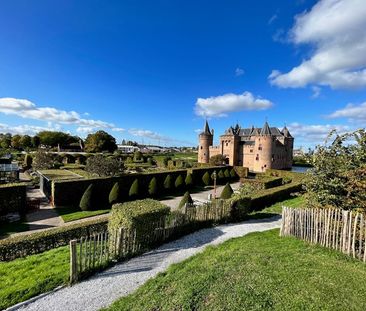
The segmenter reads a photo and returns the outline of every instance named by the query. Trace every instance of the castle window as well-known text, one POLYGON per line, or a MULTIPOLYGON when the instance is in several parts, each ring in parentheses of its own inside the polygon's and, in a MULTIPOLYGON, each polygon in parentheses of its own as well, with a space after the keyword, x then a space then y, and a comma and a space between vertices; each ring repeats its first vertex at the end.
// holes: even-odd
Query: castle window
POLYGON ((250 152, 253 153, 253 149, 250 149, 250 152))
POLYGON ((201 146, 200 148, 202 151, 203 147, 203 146, 201 146))
POLYGON ((257 153, 256 158, 256 160, 259 161, 259 155, 257 153))
POLYGON ((259 144, 258 150, 262 150, 262 144, 259 144))
POLYGON ((228 146, 228 143, 226 143, 226 146, 228 146))

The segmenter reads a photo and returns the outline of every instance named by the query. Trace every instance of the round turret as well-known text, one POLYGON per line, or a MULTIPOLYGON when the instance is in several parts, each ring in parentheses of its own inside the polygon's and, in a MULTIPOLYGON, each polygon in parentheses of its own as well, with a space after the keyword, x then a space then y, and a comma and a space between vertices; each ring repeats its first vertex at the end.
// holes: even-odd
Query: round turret
POLYGON ((199 134, 199 138, 198 157, 198 162, 201 163, 209 163, 210 155, 209 149, 213 144, 213 129, 211 133, 208 124, 207 120, 205 124, 204 130, 203 132, 199 134))
POLYGON ((267 122, 266 122, 259 135, 255 136, 255 152, 254 167, 254 171, 259 172, 263 172, 272 167, 273 155, 273 139, 271 131, 269 126, 267 122))

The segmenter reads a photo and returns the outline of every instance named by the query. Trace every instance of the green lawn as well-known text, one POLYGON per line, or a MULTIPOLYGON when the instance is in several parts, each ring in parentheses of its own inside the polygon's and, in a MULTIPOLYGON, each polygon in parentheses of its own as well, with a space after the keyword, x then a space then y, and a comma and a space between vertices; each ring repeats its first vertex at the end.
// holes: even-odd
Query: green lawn
POLYGON ((94 216, 105 214, 110 212, 110 209, 104 209, 92 211, 83 211, 75 207, 61 207, 54 209, 63 220, 65 222, 69 222, 94 216))
POLYGON ((258 233, 253 233, 243 237, 230 240, 216 247, 209 247, 203 252, 181 263, 173 265, 164 272, 149 281, 132 294, 119 300, 106 310, 226 310, 366 310, 365 282, 366 274, 366 265, 338 252, 317 246, 313 246, 295 238, 279 238, 279 229, 258 233))
POLYGON ((40 174, 41 173, 46 177, 51 180, 58 180, 77 179, 81 179, 84 177, 80 176, 79 176, 72 172, 68 170, 64 169, 50 169, 48 170, 40 170, 40 174))
POLYGON ((67 246, 45 252, 41 254, 33 255, 8 262, 0 262, 0 311, 10 306, 28 299, 37 295, 51 290, 59 286, 68 282, 69 274, 69 250, 67 246))

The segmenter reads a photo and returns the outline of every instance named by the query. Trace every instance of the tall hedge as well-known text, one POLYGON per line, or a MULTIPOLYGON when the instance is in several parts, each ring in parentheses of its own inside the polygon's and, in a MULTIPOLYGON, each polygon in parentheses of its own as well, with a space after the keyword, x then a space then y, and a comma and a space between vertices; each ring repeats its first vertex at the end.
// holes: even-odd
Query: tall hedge
POLYGON ((169 190, 172 188, 172 183, 171 176, 172 175, 168 174, 165 179, 164 182, 164 189, 168 191, 169 190))
POLYGON ((185 183, 187 187, 188 188, 189 188, 193 187, 194 183, 193 181, 193 177, 191 173, 188 173, 185 179, 185 183))
POLYGON ((9 213, 18 213, 21 215, 25 214, 26 210, 26 184, 9 184, 5 185, 0 185, 0 216, 5 215, 9 213))
POLYGON ((130 188, 129 192, 129 196, 134 198, 138 197, 139 193, 139 184, 138 179, 135 179, 130 188))
POLYGON ((205 173, 202 178, 202 180, 205 186, 206 184, 206 186, 210 185, 211 181, 211 178, 209 172, 205 172, 205 173))
POLYGON ((110 192, 109 197, 109 204, 114 204, 120 202, 120 189, 119 184, 117 181, 113 186, 110 192))
POLYGON ((232 194, 233 194, 233 190, 230 184, 231 183, 227 183, 223 189, 220 196, 221 199, 227 199, 231 198, 232 194))
POLYGON ((157 181, 155 177, 153 177, 150 182, 149 185, 148 191, 150 195, 154 197, 155 196, 159 193, 158 192, 157 181))
POLYGON ((175 183, 175 187, 177 190, 181 190, 184 186, 184 181, 182 176, 180 175, 176 178, 175 183))
POLYGON ((85 191, 80 201, 80 202, 79 206, 81 210, 86 211, 91 211, 95 205, 95 203, 93 200, 93 191, 94 185, 92 184, 91 183, 85 191))

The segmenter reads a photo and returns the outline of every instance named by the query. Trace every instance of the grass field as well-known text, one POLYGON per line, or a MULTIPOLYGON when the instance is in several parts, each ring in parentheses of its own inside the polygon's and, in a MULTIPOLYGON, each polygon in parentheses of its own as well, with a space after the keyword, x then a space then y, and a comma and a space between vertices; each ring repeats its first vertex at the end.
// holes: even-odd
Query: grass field
POLYGON ((33 255, 8 262, 0 262, 0 311, 19 302, 24 301, 39 294, 49 291, 59 286, 68 282, 69 272, 69 252, 68 245, 36 255, 33 255))
POLYGON ((117 301, 107 310, 111 311, 122 310, 276 310, 366 310, 365 281, 366 276, 366 265, 335 251, 317 246, 313 246, 294 238, 280 238, 278 229, 259 233, 253 233, 241 238, 232 239, 216 247, 209 247, 203 252, 181 263, 171 266, 167 271, 162 273, 142 286, 134 293, 117 301))
POLYGON ((94 216, 105 214, 110 212, 110 209, 104 209, 92 211, 83 211, 77 208, 73 207, 60 207, 55 209, 55 210, 58 214, 63 220, 65 222, 69 222, 81 219, 88 218, 94 216))
POLYGON ((82 176, 78 176, 77 174, 65 169, 64 170, 58 169, 51 169, 47 170, 41 170, 40 173, 41 173, 47 178, 51 180, 57 180, 74 179, 78 179, 83 178, 82 176))

